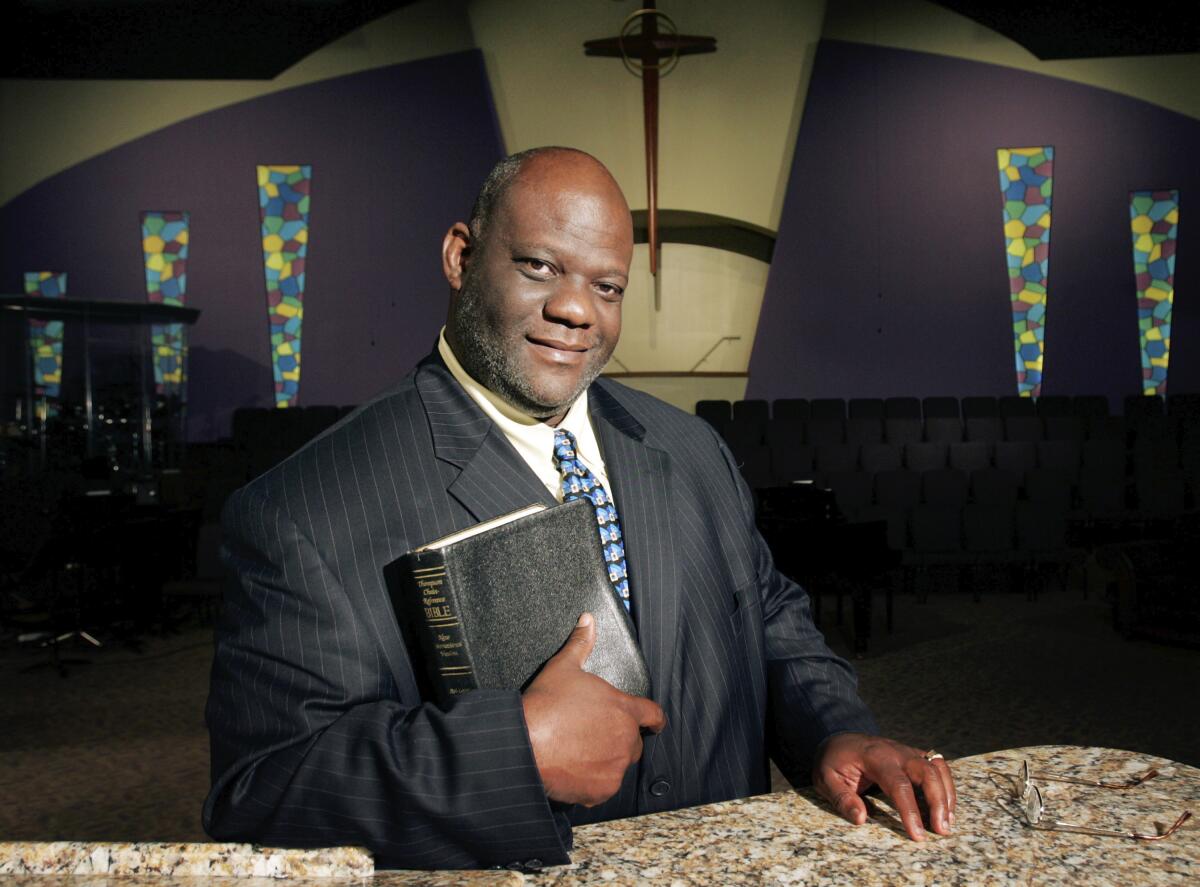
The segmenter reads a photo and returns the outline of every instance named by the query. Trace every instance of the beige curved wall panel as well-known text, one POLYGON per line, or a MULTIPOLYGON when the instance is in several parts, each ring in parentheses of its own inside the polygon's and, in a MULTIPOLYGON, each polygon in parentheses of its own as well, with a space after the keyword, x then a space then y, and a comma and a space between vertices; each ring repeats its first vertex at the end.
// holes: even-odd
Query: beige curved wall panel
POLYGON ((839 0, 828 5, 823 37, 937 54, 1006 66, 1112 90, 1200 119, 1200 54, 1193 54, 1042 61, 1020 45, 966 17, 924 0, 839 0))
MULTIPOLYGON (((751 5, 714 0, 662 0, 657 8, 671 16, 682 33, 717 37, 717 53, 683 57, 675 70, 661 81, 659 205, 724 215, 775 229, 825 6, 820 0, 759 0, 751 5)), ((545 144, 567 144, 596 154, 612 169, 634 208, 646 206, 642 87, 639 80, 625 71, 619 59, 584 57, 582 43, 588 39, 614 36, 637 3, 606 0, 477 0, 469 5, 472 30, 484 55, 502 129, 511 152, 545 144)))
POLYGON ((6 137, 0 141, 0 205, 53 174, 131 140, 195 115, 276 91, 372 68, 475 48, 462 0, 423 0, 370 23, 325 46, 271 81, 0 80, 0 117, 6 137))

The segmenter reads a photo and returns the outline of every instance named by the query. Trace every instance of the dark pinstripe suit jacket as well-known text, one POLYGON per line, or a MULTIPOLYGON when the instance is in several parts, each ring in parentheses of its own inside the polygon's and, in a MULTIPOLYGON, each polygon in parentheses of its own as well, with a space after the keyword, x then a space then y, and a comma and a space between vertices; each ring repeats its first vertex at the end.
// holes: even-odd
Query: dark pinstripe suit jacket
POLYGON ((475 691, 444 711, 420 702, 411 661, 393 616, 382 577, 383 566, 422 542, 550 496, 499 430, 477 408, 435 354, 392 391, 362 408, 232 497, 226 507, 226 561, 233 575, 218 632, 207 718, 211 734, 213 787, 204 807, 204 826, 214 838, 291 845, 361 844, 373 849, 381 866, 478 867, 539 860, 548 865, 567 861, 571 824, 634 815, 768 791, 768 748, 792 781, 806 781, 815 746, 834 731, 875 731, 849 666, 830 652, 812 623, 804 591, 777 572, 754 525, 752 501, 729 452, 707 424, 640 392, 603 379, 591 387, 591 412, 623 524, 640 643, 670 726, 646 741, 643 757, 611 800, 593 809, 548 804, 532 756, 518 692, 475 691))

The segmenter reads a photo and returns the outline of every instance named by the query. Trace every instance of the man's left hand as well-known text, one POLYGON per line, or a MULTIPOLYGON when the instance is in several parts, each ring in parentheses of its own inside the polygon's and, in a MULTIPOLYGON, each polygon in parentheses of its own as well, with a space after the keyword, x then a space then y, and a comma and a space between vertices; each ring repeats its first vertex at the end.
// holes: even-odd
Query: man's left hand
POLYGON ((915 841, 924 841, 926 836, 916 796, 918 786, 928 806, 930 827, 938 834, 949 834, 954 822, 956 795, 952 774, 946 761, 940 757, 929 760, 922 751, 885 738, 859 733, 843 733, 829 738, 818 748, 813 769, 813 786, 845 819, 857 825, 865 823, 868 813, 860 794, 877 783, 894 805, 909 836, 915 841))

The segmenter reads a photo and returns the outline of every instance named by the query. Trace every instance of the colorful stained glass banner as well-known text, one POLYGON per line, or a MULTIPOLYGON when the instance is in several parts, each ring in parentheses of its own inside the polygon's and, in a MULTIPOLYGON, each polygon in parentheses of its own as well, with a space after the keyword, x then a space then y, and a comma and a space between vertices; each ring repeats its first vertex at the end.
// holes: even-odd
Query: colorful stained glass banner
POLYGON ((259 165, 257 170, 263 250, 276 406, 282 408, 296 406, 299 390, 302 322, 312 166, 306 165, 259 165))
POLYGON ((1175 263, 1179 212, 1179 190, 1143 190, 1130 192, 1130 220, 1133 245, 1133 260, 1136 283, 1143 394, 1166 396, 1174 290, 1175 263))
POLYGON ((1003 199, 1003 215, 1012 317, 1018 395, 1040 397, 1043 376, 1054 151, 1052 146, 1020 148, 1002 148, 997 150, 1000 187, 1003 199))
MULTIPOLYGON (((185 305, 189 233, 189 215, 180 211, 147 211, 140 214, 147 297, 150 302, 178 306, 185 305)), ((187 345, 184 326, 180 324, 151 325, 156 393, 166 396, 181 396, 185 390, 187 345)))
MULTIPOLYGON (((58 320, 29 319, 28 324, 29 346, 32 355, 34 394, 37 399, 57 400, 61 394, 63 357, 64 321, 58 320)), ((26 295, 48 298, 64 298, 67 286, 67 274, 52 272, 24 272, 24 291, 26 295)), ((45 415, 57 415, 58 409, 56 404, 48 401, 45 415)))

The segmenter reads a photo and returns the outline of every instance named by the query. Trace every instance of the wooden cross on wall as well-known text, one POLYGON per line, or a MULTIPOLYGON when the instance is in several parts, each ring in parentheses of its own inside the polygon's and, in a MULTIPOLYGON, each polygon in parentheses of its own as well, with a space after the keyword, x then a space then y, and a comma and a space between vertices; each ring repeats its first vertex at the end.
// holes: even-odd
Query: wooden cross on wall
POLYGON ((591 40, 584 42, 585 54, 589 56, 620 57, 629 71, 642 79, 647 185, 647 223, 650 271, 656 278, 659 246, 657 220, 657 159, 659 80, 669 73, 682 55, 716 52, 716 38, 678 34, 673 22, 666 14, 655 10, 655 0, 645 0, 645 6, 628 16, 618 36, 591 40), (660 18, 670 29, 664 33, 658 29, 660 18), (631 28, 640 21, 641 31, 634 34, 631 28))

